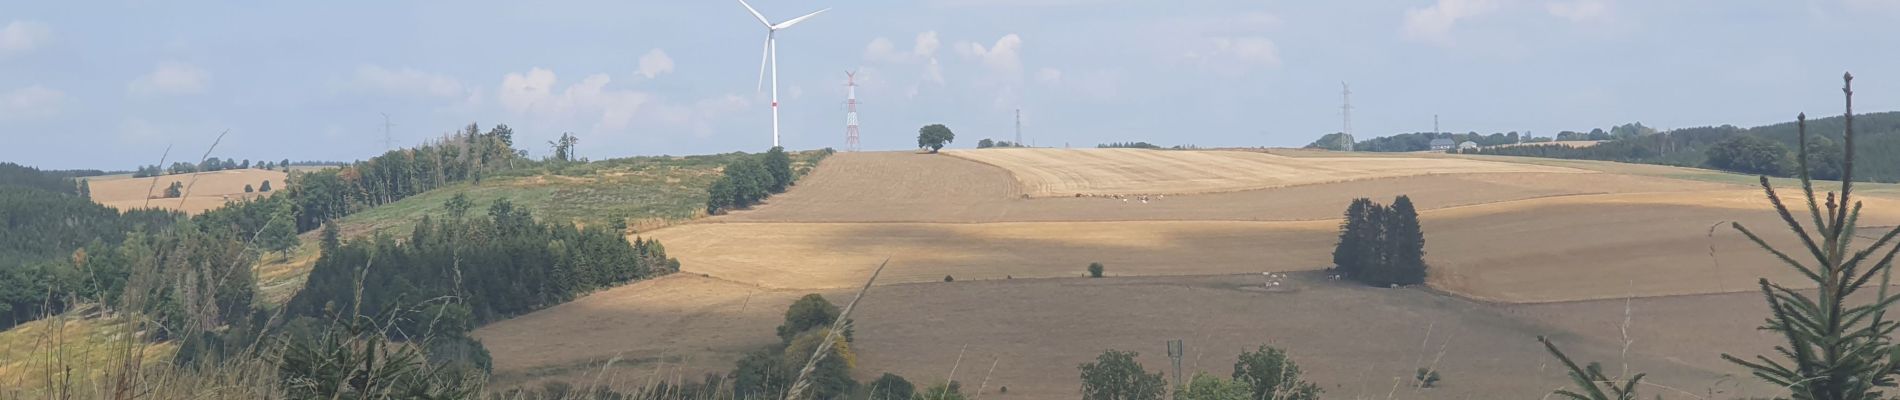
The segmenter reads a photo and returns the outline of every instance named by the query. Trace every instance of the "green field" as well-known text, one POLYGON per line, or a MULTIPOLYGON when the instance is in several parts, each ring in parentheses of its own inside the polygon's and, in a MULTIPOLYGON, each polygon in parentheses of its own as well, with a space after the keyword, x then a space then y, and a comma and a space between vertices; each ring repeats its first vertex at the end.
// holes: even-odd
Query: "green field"
MULTIPOLYGON (((625 158, 574 164, 519 169, 478 183, 464 183, 435 190, 350 215, 341 220, 339 227, 348 237, 376 233, 403 234, 424 216, 445 214, 445 202, 457 194, 465 195, 480 211, 499 199, 506 199, 518 206, 529 209, 540 220, 563 220, 582 225, 610 224, 617 218, 636 230, 652 229, 703 216, 707 197, 705 189, 720 176, 724 164, 740 157, 740 152, 715 155, 675 157, 666 156, 625 158)), ((793 152, 794 170, 807 171, 821 156, 821 151, 793 152)))

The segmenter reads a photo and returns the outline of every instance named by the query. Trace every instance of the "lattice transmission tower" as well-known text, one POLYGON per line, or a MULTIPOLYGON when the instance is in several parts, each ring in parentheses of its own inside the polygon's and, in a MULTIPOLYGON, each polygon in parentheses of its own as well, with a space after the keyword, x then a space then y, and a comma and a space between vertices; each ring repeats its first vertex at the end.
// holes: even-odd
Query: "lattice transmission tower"
POLYGON ((847 151, 859 151, 860 145, 859 120, 856 107, 857 105, 855 94, 855 71, 846 71, 847 79, 847 91, 846 110, 845 147, 847 151))

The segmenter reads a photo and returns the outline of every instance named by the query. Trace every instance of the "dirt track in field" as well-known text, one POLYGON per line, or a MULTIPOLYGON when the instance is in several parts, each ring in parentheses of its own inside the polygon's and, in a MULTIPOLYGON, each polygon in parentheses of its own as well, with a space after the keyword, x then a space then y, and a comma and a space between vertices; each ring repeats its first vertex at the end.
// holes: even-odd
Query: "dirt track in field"
POLYGON ((274 189, 284 188, 286 175, 283 171, 252 169, 230 170, 140 178, 123 177, 89 180, 88 185, 94 200, 100 204, 124 210, 140 208, 160 208, 183 211, 189 214, 196 214, 222 206, 228 202, 262 196, 268 193, 247 193, 242 189, 249 184, 255 189, 265 181, 270 181, 274 189), (180 182, 190 187, 187 197, 181 198, 162 198, 166 188, 174 182, 180 182))

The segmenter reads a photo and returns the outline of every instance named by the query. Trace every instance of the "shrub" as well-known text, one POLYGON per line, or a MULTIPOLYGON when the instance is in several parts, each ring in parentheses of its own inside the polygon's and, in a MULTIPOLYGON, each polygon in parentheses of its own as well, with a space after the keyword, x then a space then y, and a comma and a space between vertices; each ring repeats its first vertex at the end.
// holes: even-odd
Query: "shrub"
POLYGON ((954 278, 950 275, 946 275, 943 279, 944 282, 954 282, 954 278))
POLYGON ((1082 388, 1082 398, 1086 400, 1160 400, 1167 385, 1159 373, 1147 373, 1135 359, 1138 353, 1109 350, 1098 356, 1096 361, 1079 365, 1082 388))
POLYGON ((885 373, 869 385, 870 389, 869 400, 911 400, 915 394, 915 386, 905 378, 891 373, 885 373))
POLYGON ((1098 262, 1093 262, 1088 265, 1087 269, 1088 273, 1091 278, 1102 278, 1105 270, 1104 265, 1098 262))
POLYGON ((1416 384, 1421 387, 1426 388, 1431 388, 1436 387, 1437 382, 1441 379, 1439 372, 1433 369, 1423 368, 1417 368, 1415 376, 1416 384))
POLYGON ((1295 400, 1316 400, 1323 391, 1314 384, 1301 380, 1302 370, 1280 349, 1261 345, 1257 350, 1241 353, 1234 367, 1232 379, 1248 383, 1253 389, 1252 398, 1265 398, 1295 400))

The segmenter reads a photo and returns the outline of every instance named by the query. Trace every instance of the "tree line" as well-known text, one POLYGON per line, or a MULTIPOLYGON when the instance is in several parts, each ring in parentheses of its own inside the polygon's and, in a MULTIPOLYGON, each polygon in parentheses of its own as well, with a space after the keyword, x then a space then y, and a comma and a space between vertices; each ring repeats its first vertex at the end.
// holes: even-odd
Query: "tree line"
POLYGON ((199 163, 175 162, 168 167, 163 167, 156 165, 139 166, 133 174, 134 178, 159 176, 164 175, 242 169, 255 169, 270 170, 281 169, 288 173, 291 165, 289 158, 277 162, 261 161, 253 164, 251 160, 225 159, 214 157, 208 157, 199 163))
MULTIPOLYGON (((722 167, 722 175, 707 188, 706 212, 711 216, 728 210, 743 209, 759 203, 771 195, 783 192, 795 183, 799 173, 792 168, 792 160, 782 147, 774 147, 766 152, 753 156, 741 156, 722 167)), ((835 153, 831 148, 821 149, 813 162, 835 153)))
POLYGON ((326 222, 375 206, 392 202, 444 186, 465 181, 479 182, 482 178, 521 164, 521 156, 513 147, 513 130, 506 125, 497 125, 484 133, 475 123, 436 141, 412 148, 388 151, 384 154, 337 168, 293 174, 285 190, 296 202, 296 226, 300 232, 314 230, 326 222))
MULTIPOLYGON (((1785 177, 1795 176, 1798 172, 1795 157, 1798 151, 1805 149, 1814 160, 1806 168, 1813 178, 1828 180, 1839 179, 1844 142, 1845 116, 1836 116, 1804 121, 1813 134, 1800 136, 1798 122, 1787 122, 1749 128, 1728 125, 1696 127, 1661 131, 1637 125, 1606 132, 1598 130, 1587 133, 1560 134, 1558 139, 1581 138, 1605 141, 1589 147, 1545 146, 1528 146, 1466 150, 1467 154, 1477 154, 1595 160, 1711 168, 1743 173, 1785 177)), ((1855 161, 1864 168, 1855 179, 1876 182, 1900 182, 1900 111, 1854 115, 1859 158, 1855 161)))
POLYGON ((1409 196, 1399 195, 1389 207, 1364 198, 1355 199, 1347 209, 1336 249, 1333 254, 1334 265, 1331 272, 1345 278, 1380 287, 1421 284, 1425 281, 1427 265, 1424 261, 1424 239, 1417 212, 1409 196))

